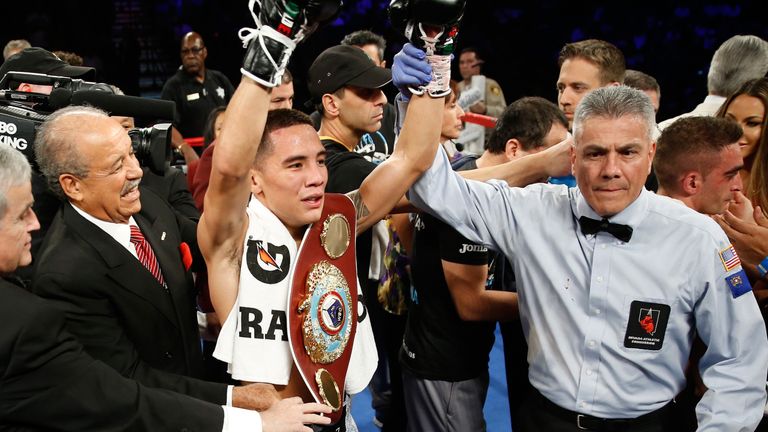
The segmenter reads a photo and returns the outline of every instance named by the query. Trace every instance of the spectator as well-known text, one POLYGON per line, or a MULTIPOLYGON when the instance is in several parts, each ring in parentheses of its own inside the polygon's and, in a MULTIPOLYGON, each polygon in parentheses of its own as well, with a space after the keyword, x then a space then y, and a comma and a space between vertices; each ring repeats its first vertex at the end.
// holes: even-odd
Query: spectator
POLYGON ((188 218, 177 216, 163 199, 139 185, 142 171, 132 149, 130 138, 117 122, 95 108, 74 106, 55 111, 40 127, 35 148, 38 162, 52 190, 65 201, 50 227, 46 242, 40 250, 32 288, 35 293, 51 300, 54 305, 66 314, 67 328, 94 358, 104 361, 123 375, 150 386, 159 386, 223 405, 227 399, 227 387, 221 384, 192 380, 181 380, 179 376, 200 377, 202 367, 191 271, 198 268, 202 259, 196 252, 196 224, 188 218))
MULTIPOLYGON (((468 47, 461 50, 459 57, 459 69, 462 79, 458 85, 459 90, 465 95, 465 99, 471 94, 476 95, 470 105, 460 98, 459 103, 464 111, 495 117, 500 116, 507 104, 502 90, 498 82, 482 74, 482 68, 484 61, 477 49, 473 47, 468 47)), ((459 139, 466 151, 476 154, 480 154, 486 141, 486 133, 490 134, 491 130, 473 123, 468 122, 459 139)))
POLYGON ((567 44, 561 49, 558 60, 560 69, 559 76, 556 84, 558 93, 558 103, 569 122, 569 127, 573 127, 573 120, 575 111, 582 98, 597 88, 614 85, 619 85, 623 83, 626 65, 623 53, 614 45, 605 41, 592 39, 567 44))
POLYGON ((79 55, 73 52, 61 51, 55 51, 52 53, 63 61, 73 66, 83 66, 84 62, 83 58, 79 55))
POLYGON ((712 57, 707 78, 708 94, 702 103, 695 107, 692 111, 664 121, 658 124, 661 131, 680 117, 691 116, 714 116, 718 111, 727 97, 734 93, 747 81, 764 77, 768 71, 768 42, 754 35, 738 35, 730 38, 721 44, 712 57))
POLYGON ((744 193, 755 206, 759 206, 764 212, 768 210, 768 114, 768 78, 761 78, 746 82, 727 98, 717 113, 717 117, 725 117, 738 123, 744 131, 739 144, 744 163, 744 167, 740 172, 744 193))
POLYGON ((724 213, 736 198, 735 194, 742 190, 742 182, 739 173, 744 165, 738 142, 742 135, 740 128, 735 123, 723 119, 706 117, 686 117, 680 119, 668 127, 659 137, 653 167, 659 182, 658 194, 680 200, 688 207, 700 213, 712 215, 724 213))
MULTIPOLYGON (((31 44, 27 40, 23 39, 17 39, 15 40, 10 40, 5 46, 3 50, 3 54, 4 60, 8 60, 11 56, 27 48, 31 48, 31 44)), ((1 77, 4 75, 0 75, 0 79, 1 77)))
POLYGON ((225 75, 218 71, 206 68, 207 49, 201 36, 195 32, 189 32, 182 39, 180 52, 182 63, 179 69, 164 85, 161 94, 161 98, 175 102, 176 108, 175 131, 173 140, 174 146, 184 152, 187 163, 197 158, 188 152, 194 153, 193 149, 184 147, 183 138, 202 137, 205 124, 209 112, 218 106, 227 104, 231 98, 234 91, 233 86, 225 75))
POLYGON ((628 86, 642 91, 650 97, 654 110, 657 114, 660 106, 660 96, 661 98, 660 86, 655 78, 647 74, 637 70, 627 69, 625 75, 624 84, 628 86))
MULTIPOLYGON (((510 270, 503 256, 465 238, 433 216, 424 213, 416 216, 411 260, 412 288, 408 322, 400 353, 408 414, 409 430, 445 430, 454 431, 485 430, 483 411, 488 385, 488 360, 494 337, 495 321, 517 321, 517 296, 512 286, 502 290, 502 283, 510 270)), ((469 156, 460 169, 496 166, 548 148, 567 138, 567 121, 555 105, 541 98, 524 98, 513 103, 502 114, 481 158, 469 156)), ((461 123, 455 110, 455 98, 449 97, 445 108, 442 137, 457 137, 461 123)), ((510 356, 506 365, 522 368, 522 380, 516 380, 510 392, 521 392, 527 384, 525 353, 513 360, 510 356)), ((516 344, 525 342, 518 325, 516 344)), ((505 339, 505 346, 513 341, 505 339)), ((508 370, 509 375, 519 370, 508 370)), ((514 409, 513 421, 517 413, 514 409)))

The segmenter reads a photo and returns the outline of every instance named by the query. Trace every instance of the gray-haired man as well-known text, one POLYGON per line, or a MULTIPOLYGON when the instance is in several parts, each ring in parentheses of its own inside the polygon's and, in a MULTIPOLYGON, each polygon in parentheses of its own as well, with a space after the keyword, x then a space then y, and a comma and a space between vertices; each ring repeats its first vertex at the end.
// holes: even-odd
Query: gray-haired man
POLYGON ((768 71, 768 42, 755 35, 738 35, 730 38, 721 44, 714 54, 710 64, 707 80, 708 96, 690 112, 671 118, 658 124, 661 131, 681 117, 696 116, 714 116, 727 97, 738 89, 741 85, 750 80, 764 77, 768 71))
POLYGON ((530 382, 537 391, 529 398, 523 430, 590 430, 665 431, 673 412, 670 403, 685 384, 685 369, 695 331, 708 346, 700 365, 704 382, 709 389, 697 407, 699 430, 736 431, 754 429, 761 418, 766 395, 764 385, 768 353, 764 326, 748 281, 726 236, 712 220, 672 200, 652 194, 643 188, 656 148, 651 136, 655 125, 653 108, 648 97, 633 88, 619 86, 597 89, 583 99, 574 116, 574 144, 571 160, 578 187, 569 189, 558 185, 533 185, 523 189, 509 188, 506 184, 469 182, 456 175, 441 152, 429 170, 410 190, 411 202, 444 220, 468 238, 505 253, 517 274, 521 316, 529 346, 530 382))

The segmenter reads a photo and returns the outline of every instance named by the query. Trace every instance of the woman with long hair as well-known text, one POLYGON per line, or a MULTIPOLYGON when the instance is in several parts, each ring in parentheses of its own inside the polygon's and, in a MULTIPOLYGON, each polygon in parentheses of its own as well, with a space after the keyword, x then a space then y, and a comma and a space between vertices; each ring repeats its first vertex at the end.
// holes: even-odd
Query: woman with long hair
POLYGON ((744 189, 743 192, 749 199, 754 206, 760 206, 764 214, 768 209, 768 117, 766 113, 768 109, 768 78, 763 78, 748 81, 726 100, 718 112, 717 116, 734 120, 743 128, 743 134, 739 143, 744 163, 744 167, 740 172, 744 189))

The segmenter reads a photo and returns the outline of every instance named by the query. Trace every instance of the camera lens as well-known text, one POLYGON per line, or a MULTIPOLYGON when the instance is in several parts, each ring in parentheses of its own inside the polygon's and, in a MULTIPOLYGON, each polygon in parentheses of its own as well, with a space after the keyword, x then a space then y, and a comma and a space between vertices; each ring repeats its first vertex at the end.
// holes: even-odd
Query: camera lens
POLYGON ((134 128, 128 131, 135 156, 138 160, 141 166, 146 166, 153 172, 159 175, 163 175, 165 168, 165 163, 170 158, 171 123, 160 123, 151 127, 143 128, 134 128))

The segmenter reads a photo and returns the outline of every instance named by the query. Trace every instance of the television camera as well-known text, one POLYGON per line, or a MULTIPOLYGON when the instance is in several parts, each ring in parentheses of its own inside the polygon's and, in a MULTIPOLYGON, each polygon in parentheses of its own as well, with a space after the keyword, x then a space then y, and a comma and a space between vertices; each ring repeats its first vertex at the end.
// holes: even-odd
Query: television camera
MULTIPOLYGON (((89 105, 105 110, 111 115, 135 117, 156 121, 160 120, 169 121, 174 119, 174 102, 113 94, 113 89, 109 84, 90 82, 66 77, 24 72, 8 72, 0 81, 0 145, 6 145, 23 153, 36 171, 38 166, 35 161, 34 144, 38 128, 55 110, 71 105, 89 105), (49 94, 24 92, 15 90, 20 83, 50 86, 51 90, 49 94)), ((145 128, 134 128, 128 132, 136 156, 141 166, 145 166, 158 175, 163 175, 166 163, 171 157, 171 123, 159 123, 145 128)))

